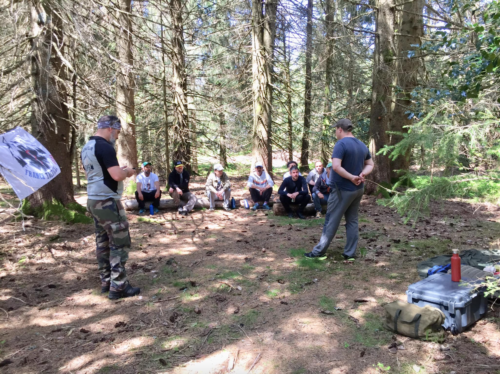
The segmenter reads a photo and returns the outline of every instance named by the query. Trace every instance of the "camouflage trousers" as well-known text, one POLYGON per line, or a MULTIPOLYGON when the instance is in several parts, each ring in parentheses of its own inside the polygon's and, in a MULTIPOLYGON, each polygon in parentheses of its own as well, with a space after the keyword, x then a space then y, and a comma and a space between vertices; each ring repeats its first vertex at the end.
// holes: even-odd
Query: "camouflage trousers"
POLYGON ((103 286, 110 285, 111 291, 122 291, 128 284, 125 266, 128 256, 130 250, 131 242, 129 230, 129 224, 121 201, 111 198, 104 200, 93 200, 89 199, 87 203, 87 209, 91 214, 94 220, 96 237, 96 254, 102 285, 103 286))

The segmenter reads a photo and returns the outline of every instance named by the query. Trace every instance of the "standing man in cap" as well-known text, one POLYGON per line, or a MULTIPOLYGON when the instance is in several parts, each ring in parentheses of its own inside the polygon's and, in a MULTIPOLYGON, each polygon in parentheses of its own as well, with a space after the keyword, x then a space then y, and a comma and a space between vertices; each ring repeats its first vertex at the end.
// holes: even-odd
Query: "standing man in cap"
POLYGON ((231 184, 227 175, 223 170, 223 166, 219 164, 214 165, 214 170, 208 177, 206 183, 206 192, 209 199, 210 205, 209 210, 214 212, 215 206, 215 200, 223 200, 223 208, 227 211, 231 210, 230 206, 231 192, 230 188, 231 184))
POLYGON ((184 168, 182 161, 174 161, 174 168, 168 177, 169 191, 170 196, 174 199, 174 204, 178 206, 179 214, 186 216, 194 207, 196 203, 197 199, 195 195, 189 192, 189 188, 190 174, 184 168), (181 200, 186 202, 185 206, 181 206, 181 200))
POLYGON ((152 173, 152 164, 149 162, 143 162, 142 167, 143 172, 137 176, 136 180, 137 188, 135 195, 137 201, 139 206, 139 214, 143 214, 145 210, 145 202, 151 201, 154 208, 154 214, 159 212, 159 207, 161 195, 160 184, 158 176, 154 173, 152 173))
POLYGON ((272 193, 272 188, 274 183, 269 174, 264 171, 262 163, 258 162, 255 165, 255 171, 250 174, 247 184, 252 199, 254 203, 252 210, 257 210, 259 206, 259 202, 263 202, 262 209, 270 210, 268 203, 271 197, 272 193))
POLYGON ((327 213, 325 220, 325 224, 320 241, 310 253, 305 253, 306 258, 313 258, 324 257, 331 242, 335 236, 342 217, 345 216, 346 224, 346 242, 343 253, 344 259, 354 259, 359 236, 358 225, 358 210, 364 190, 365 176, 372 172, 374 164, 369 151, 365 144, 353 136, 352 131, 354 126, 349 119, 341 119, 336 124, 336 136, 338 140, 334 148, 332 156, 332 171, 330 177, 330 185, 332 189, 328 200, 327 213))
POLYGON ((96 253, 101 279, 101 293, 109 292, 108 299, 116 299, 134 296, 140 293, 140 288, 135 288, 131 286, 127 278, 125 267, 131 244, 129 226, 123 205, 120 200, 123 190, 123 180, 134 175, 136 171, 126 166, 120 168, 113 145, 119 136, 121 128, 120 120, 114 116, 104 116, 99 119, 97 132, 89 140, 83 148, 81 154, 81 158, 87 179, 87 189, 88 195, 87 208, 94 219, 96 236, 96 253))

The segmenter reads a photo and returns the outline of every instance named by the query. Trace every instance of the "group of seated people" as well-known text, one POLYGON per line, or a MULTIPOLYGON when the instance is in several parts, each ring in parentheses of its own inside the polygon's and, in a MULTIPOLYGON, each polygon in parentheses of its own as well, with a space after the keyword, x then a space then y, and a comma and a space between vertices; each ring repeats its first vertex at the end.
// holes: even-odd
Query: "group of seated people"
MULTIPOLYGON (((282 183, 278 191, 280 201, 290 218, 296 217, 291 208, 291 205, 299 205, 297 212, 297 217, 301 219, 305 219, 303 213, 307 204, 311 202, 310 192, 314 202, 316 213, 316 218, 321 218, 322 204, 326 204, 328 200, 330 192, 330 188, 328 184, 331 168, 330 162, 325 170, 321 161, 315 162, 315 169, 310 172, 306 179, 302 176, 295 161, 289 161, 287 164, 288 171, 284 174, 282 183)), ((264 170, 262 163, 256 163, 254 172, 250 174, 248 181, 248 187, 254 204, 251 210, 257 210, 262 202, 262 209, 269 209, 268 203, 272 193, 272 188, 274 184, 270 176, 264 170)))
MULTIPOLYGON (((178 209, 179 214, 186 215, 193 209, 197 201, 195 194, 190 192, 189 188, 190 176, 189 172, 186 170, 182 161, 175 161, 173 169, 168 177, 169 193, 178 209)), ((145 203, 149 201, 152 203, 154 214, 158 213, 158 209, 160 204, 161 193, 158 176, 152 172, 152 165, 149 161, 142 164, 142 172, 136 178, 137 189, 135 193, 135 196, 139 206, 139 214, 144 214, 145 210, 145 203)), ((229 179, 221 164, 216 164, 206 180, 206 193, 210 203, 209 210, 212 211, 215 209, 215 201, 219 200, 223 201, 223 208, 228 211, 231 210, 230 206, 231 192, 229 179)))
MULTIPOLYGON (((313 170, 305 178, 300 174, 296 161, 290 161, 286 164, 289 171, 284 174, 282 183, 278 191, 280 200, 289 217, 295 217, 290 205, 299 205, 297 216, 304 220, 303 212, 306 206, 311 200, 310 193, 316 209, 316 218, 320 218, 322 209, 321 204, 327 204, 330 192, 330 188, 328 184, 331 168, 331 163, 325 169, 321 161, 317 161, 313 170)), ((197 200, 196 196, 189 191, 190 174, 185 168, 182 161, 175 161, 173 169, 168 177, 169 193, 178 209, 179 214, 186 215, 194 208, 197 200)), ((142 172, 136 177, 137 189, 135 196, 139 206, 139 214, 144 214, 145 208, 145 202, 150 201, 153 206, 154 214, 158 213, 161 195, 160 184, 158 176, 152 172, 152 164, 145 161, 142 165, 142 172)), ((260 208, 269 210, 269 201, 272 195, 274 183, 272 179, 265 170, 262 163, 256 162, 254 171, 250 174, 247 184, 254 206, 250 209, 255 210, 260 208)), ((223 201, 223 208, 227 211, 231 210, 231 183, 221 164, 216 164, 208 177, 205 186, 211 212, 215 209, 215 200, 223 201)))

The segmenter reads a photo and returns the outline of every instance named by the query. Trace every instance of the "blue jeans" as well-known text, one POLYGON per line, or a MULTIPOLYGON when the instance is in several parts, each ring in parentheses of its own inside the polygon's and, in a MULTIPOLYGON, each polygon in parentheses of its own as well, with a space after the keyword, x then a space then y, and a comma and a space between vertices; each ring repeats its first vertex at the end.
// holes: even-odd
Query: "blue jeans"
POLYGON ((322 204, 327 204, 328 202, 329 194, 323 194, 324 198, 322 199, 316 194, 318 193, 313 193, 312 196, 315 208, 315 209, 317 212, 321 212, 322 210, 322 204))

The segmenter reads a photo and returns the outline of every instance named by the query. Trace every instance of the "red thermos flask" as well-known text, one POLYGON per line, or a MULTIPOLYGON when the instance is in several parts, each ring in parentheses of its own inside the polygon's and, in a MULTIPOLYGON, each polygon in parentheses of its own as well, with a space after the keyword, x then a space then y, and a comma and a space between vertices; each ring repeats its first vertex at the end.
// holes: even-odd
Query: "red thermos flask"
POLYGON ((453 249, 453 254, 451 258, 451 278, 453 282, 459 282, 461 279, 461 260, 458 254, 458 249, 453 249))

